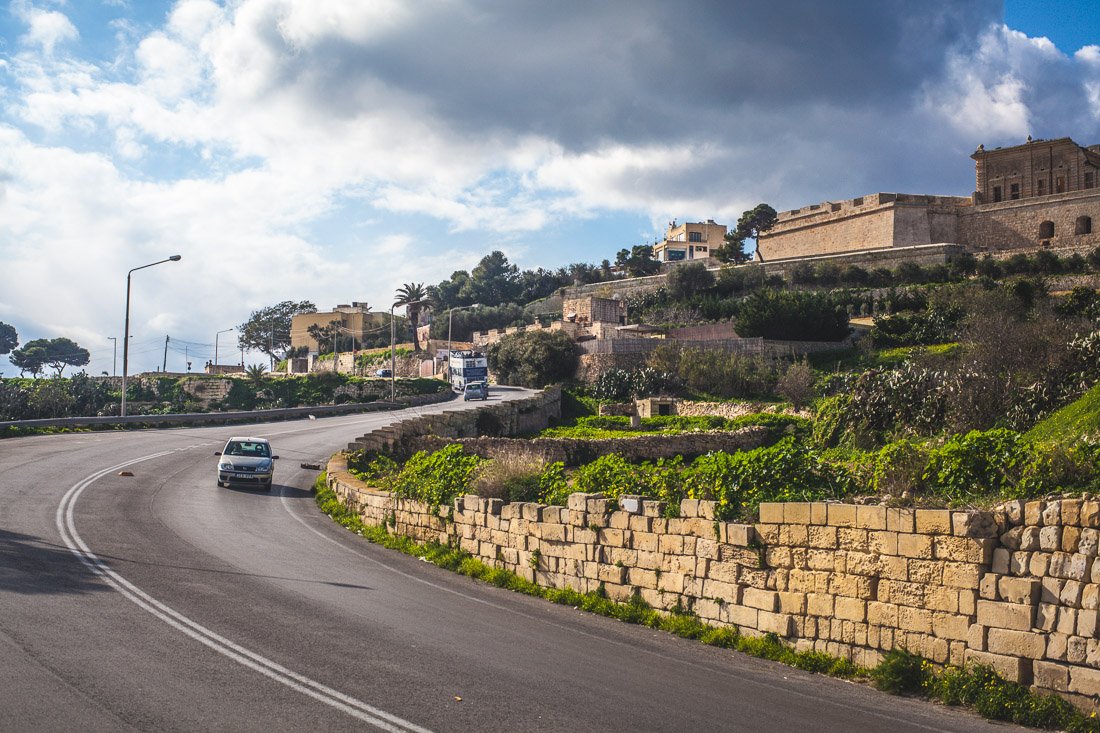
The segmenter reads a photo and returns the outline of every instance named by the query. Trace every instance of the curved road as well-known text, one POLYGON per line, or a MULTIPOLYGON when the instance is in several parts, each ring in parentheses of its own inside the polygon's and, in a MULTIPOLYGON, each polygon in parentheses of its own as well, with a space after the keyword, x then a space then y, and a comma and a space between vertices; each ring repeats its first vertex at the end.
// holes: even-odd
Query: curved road
MULTIPOLYGON (((631 731, 794 731, 798 730, 1005 731, 968 713, 901 698, 499 590, 369 544, 319 514, 308 490, 317 473, 299 468, 300 461, 323 459, 360 434, 399 418, 400 412, 242 426, 41 436, 0 441, 0 730, 152 730, 631 731), (272 493, 216 488, 214 451, 233 433, 269 437, 280 455, 272 493)), ((420 414, 475 405, 451 403, 404 411, 420 414)), ((522 391, 501 389, 491 399, 514 399, 522 391)))

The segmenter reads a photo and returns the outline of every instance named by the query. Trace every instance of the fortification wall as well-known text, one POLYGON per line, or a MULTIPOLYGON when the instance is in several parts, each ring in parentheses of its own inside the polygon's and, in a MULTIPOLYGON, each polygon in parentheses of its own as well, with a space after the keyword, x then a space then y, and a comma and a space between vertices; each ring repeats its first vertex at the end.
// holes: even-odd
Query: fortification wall
POLYGON ((955 241, 955 210, 971 204, 968 198, 887 193, 879 193, 840 202, 827 202, 780 213, 775 225, 760 237, 759 248, 766 261, 778 259, 955 241))
POLYGON ((856 265, 869 270, 879 268, 894 269, 904 262, 911 262, 923 266, 941 265, 947 263, 953 257, 967 250, 960 245, 951 243, 939 243, 904 247, 849 252, 837 254, 811 255, 789 259, 769 260, 757 264, 764 267, 766 274, 788 276, 794 266, 804 262, 814 264, 825 262, 834 263, 842 267, 856 265))
POLYGON ((334 459, 327 479, 340 498, 369 524, 390 524, 396 534, 459 546, 487 564, 507 569, 541 585, 590 592, 600 590, 620 602, 638 594, 657 609, 687 608, 710 624, 733 626, 748 634, 774 633, 799 649, 814 649, 873 666, 887 650, 903 648, 941 664, 989 663, 1008 679, 1060 694, 1086 710, 1100 708, 1100 626, 1098 620, 1100 502, 1075 500, 1018 503, 998 512, 907 509, 818 502, 761 505, 759 524, 715 521, 713 502, 684 500, 677 518, 667 518, 663 502, 623 496, 616 509, 600 495, 572 494, 566 508, 467 496, 437 509, 370 488, 348 475, 334 459))
POLYGON ((974 252, 1033 249, 1048 241, 1051 248, 1087 251, 1100 245, 1100 188, 1063 194, 978 205, 959 212, 958 222, 959 240, 974 252), (1092 222, 1092 234, 1075 234, 1079 217, 1089 217, 1092 222), (1053 236, 1043 236, 1039 229, 1044 222, 1052 222, 1054 231, 1053 236))

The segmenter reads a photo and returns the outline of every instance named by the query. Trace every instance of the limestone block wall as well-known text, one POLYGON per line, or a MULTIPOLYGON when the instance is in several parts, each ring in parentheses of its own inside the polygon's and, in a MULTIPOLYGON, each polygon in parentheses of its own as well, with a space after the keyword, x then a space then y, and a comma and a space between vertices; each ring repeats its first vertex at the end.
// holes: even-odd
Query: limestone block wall
POLYGON ((386 451, 401 454, 406 452, 405 441, 414 437, 432 435, 448 438, 476 437, 480 432, 498 435, 514 435, 537 431, 547 427, 551 418, 560 418, 561 387, 550 387, 529 398, 492 403, 476 409, 454 410, 411 418, 367 433, 348 445, 348 450, 386 451))
POLYGON ((1100 246, 1100 189, 985 204, 960 210, 958 225, 959 241, 973 251, 1019 250, 1023 248, 1035 248, 1045 241, 1053 248, 1067 248, 1085 251, 1100 246), (1075 234, 1079 217, 1091 218, 1091 234, 1075 234), (1052 237, 1041 236, 1040 225, 1048 221, 1054 225, 1054 233, 1052 237))
POLYGON ((1100 563, 1097 558, 1100 541, 1100 502, 1077 500, 1010 503, 1006 516, 1010 527, 993 553, 991 569, 981 577, 976 620, 968 639, 971 658, 991 663, 1008 676, 1094 704, 1100 694, 1100 563))
POLYGON ((335 460, 328 476, 330 486, 370 524, 388 523, 397 534, 458 546, 490 565, 505 568, 542 585, 586 592, 601 590, 613 599, 626 600, 636 593, 657 609, 689 608, 707 623, 735 626, 747 634, 775 633, 800 649, 815 649, 873 666, 888 649, 903 648, 939 663, 963 664, 969 661, 990 664, 1009 679, 1062 695, 1084 709, 1100 709, 1100 647, 1097 614, 1100 567, 1096 559, 1100 518, 1100 502, 1062 501, 1036 502, 997 512, 906 509, 819 502, 760 505, 760 523, 744 524, 716 521, 712 501, 683 500, 678 518, 667 518, 663 502, 623 496, 616 507, 600 495, 572 494, 566 508, 465 496, 436 511, 417 501, 397 499, 351 478, 335 460))
POLYGON ((733 452, 758 448, 766 442, 767 428, 752 426, 733 431, 709 431, 660 436, 656 435, 601 439, 548 438, 523 439, 500 437, 483 437, 452 439, 429 435, 406 438, 403 447, 406 454, 421 450, 436 451, 456 442, 463 445, 465 452, 487 458, 512 457, 525 457, 547 463, 560 461, 571 467, 590 462, 603 455, 614 453, 632 461, 652 460, 677 456, 694 457, 717 451, 733 452))

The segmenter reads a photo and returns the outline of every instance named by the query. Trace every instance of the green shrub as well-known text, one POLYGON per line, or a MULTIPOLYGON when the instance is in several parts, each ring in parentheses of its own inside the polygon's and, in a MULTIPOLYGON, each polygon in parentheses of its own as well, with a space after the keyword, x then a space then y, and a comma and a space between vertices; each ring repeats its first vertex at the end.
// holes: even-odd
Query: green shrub
POLYGON ((601 493, 611 499, 618 499, 624 495, 637 495, 666 502, 665 516, 679 516, 680 501, 686 496, 682 458, 660 459, 655 463, 632 464, 616 454, 607 454, 588 464, 577 468, 574 474, 574 490, 589 493, 601 493))
POLYGON ((377 488, 390 489, 394 477, 400 472, 401 468, 393 459, 388 456, 380 454, 370 454, 363 451, 358 451, 348 455, 348 467, 350 472, 359 479, 377 488))
POLYGON ((875 317, 870 336, 877 346, 897 346, 930 345, 954 341, 958 336, 959 330, 965 311, 959 306, 930 307, 927 311, 912 313, 900 313, 875 317))
POLYGON ((672 378, 668 373, 659 371, 650 367, 638 367, 631 369, 610 369, 601 373, 592 387, 592 395, 599 400, 620 401, 666 393, 672 390, 672 378))
POLYGON ((933 677, 931 664, 918 656, 901 649, 895 649, 886 653, 880 664, 872 670, 870 675, 873 683, 879 690, 893 694, 920 694, 925 692, 933 677))
POLYGON ((625 494, 637 494, 642 484, 639 467, 629 462, 618 454, 606 454, 592 462, 576 469, 573 478, 574 487, 576 491, 588 493, 601 493, 610 498, 616 498, 625 494))
POLYGON ((561 382, 572 378, 578 363, 577 347, 570 337, 561 331, 543 331, 539 330, 507 335, 488 349, 487 356, 490 370, 495 373, 500 383, 535 388, 541 388, 549 384, 561 382))
POLYGON ((761 502, 804 501, 843 497, 851 491, 850 478, 843 467, 827 463, 816 453, 788 436, 774 446, 731 454, 720 452, 698 457, 686 472, 685 484, 689 497, 716 500, 716 518, 721 519, 747 518, 752 516, 761 502))
POLYGON ((772 339, 823 341, 839 341, 849 334, 847 311, 833 302, 828 295, 820 293, 784 290, 764 290, 752 293, 741 303, 736 320, 736 332, 743 337, 759 336, 772 339))
POLYGON ((889 444, 880 449, 874 458, 871 480, 871 488, 875 494, 896 496, 908 491, 920 490, 923 473, 928 461, 928 452, 925 447, 912 441, 903 439, 889 444))
POLYGON ((565 475, 565 468, 563 462, 555 462, 546 465, 538 478, 538 501, 544 504, 565 506, 571 490, 565 475))
POLYGON ((435 452, 419 451, 410 458, 399 473, 393 477, 390 488, 398 497, 417 499, 435 507, 450 503, 455 497, 468 493, 473 473, 482 459, 476 456, 466 455, 461 445, 453 444, 435 452))
POLYGON ((1009 496, 1018 484, 1025 464, 1031 456, 1029 446, 1018 433, 1005 429, 996 429, 985 432, 972 431, 964 435, 954 435, 940 447, 932 451, 922 477, 938 494, 954 501, 963 502, 985 495, 1009 496))

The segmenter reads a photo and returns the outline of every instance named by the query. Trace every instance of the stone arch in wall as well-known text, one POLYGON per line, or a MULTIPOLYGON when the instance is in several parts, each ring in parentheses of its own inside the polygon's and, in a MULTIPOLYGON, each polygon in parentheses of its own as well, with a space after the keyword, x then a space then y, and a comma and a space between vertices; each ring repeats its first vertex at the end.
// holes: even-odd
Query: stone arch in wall
POLYGON ((1088 216, 1080 216, 1076 219, 1075 226, 1075 235, 1086 235, 1092 233, 1092 219, 1088 216))
POLYGON ((1054 222, 1047 220, 1049 221, 1043 221, 1039 226, 1039 239, 1050 239, 1054 237, 1055 229, 1054 222))

